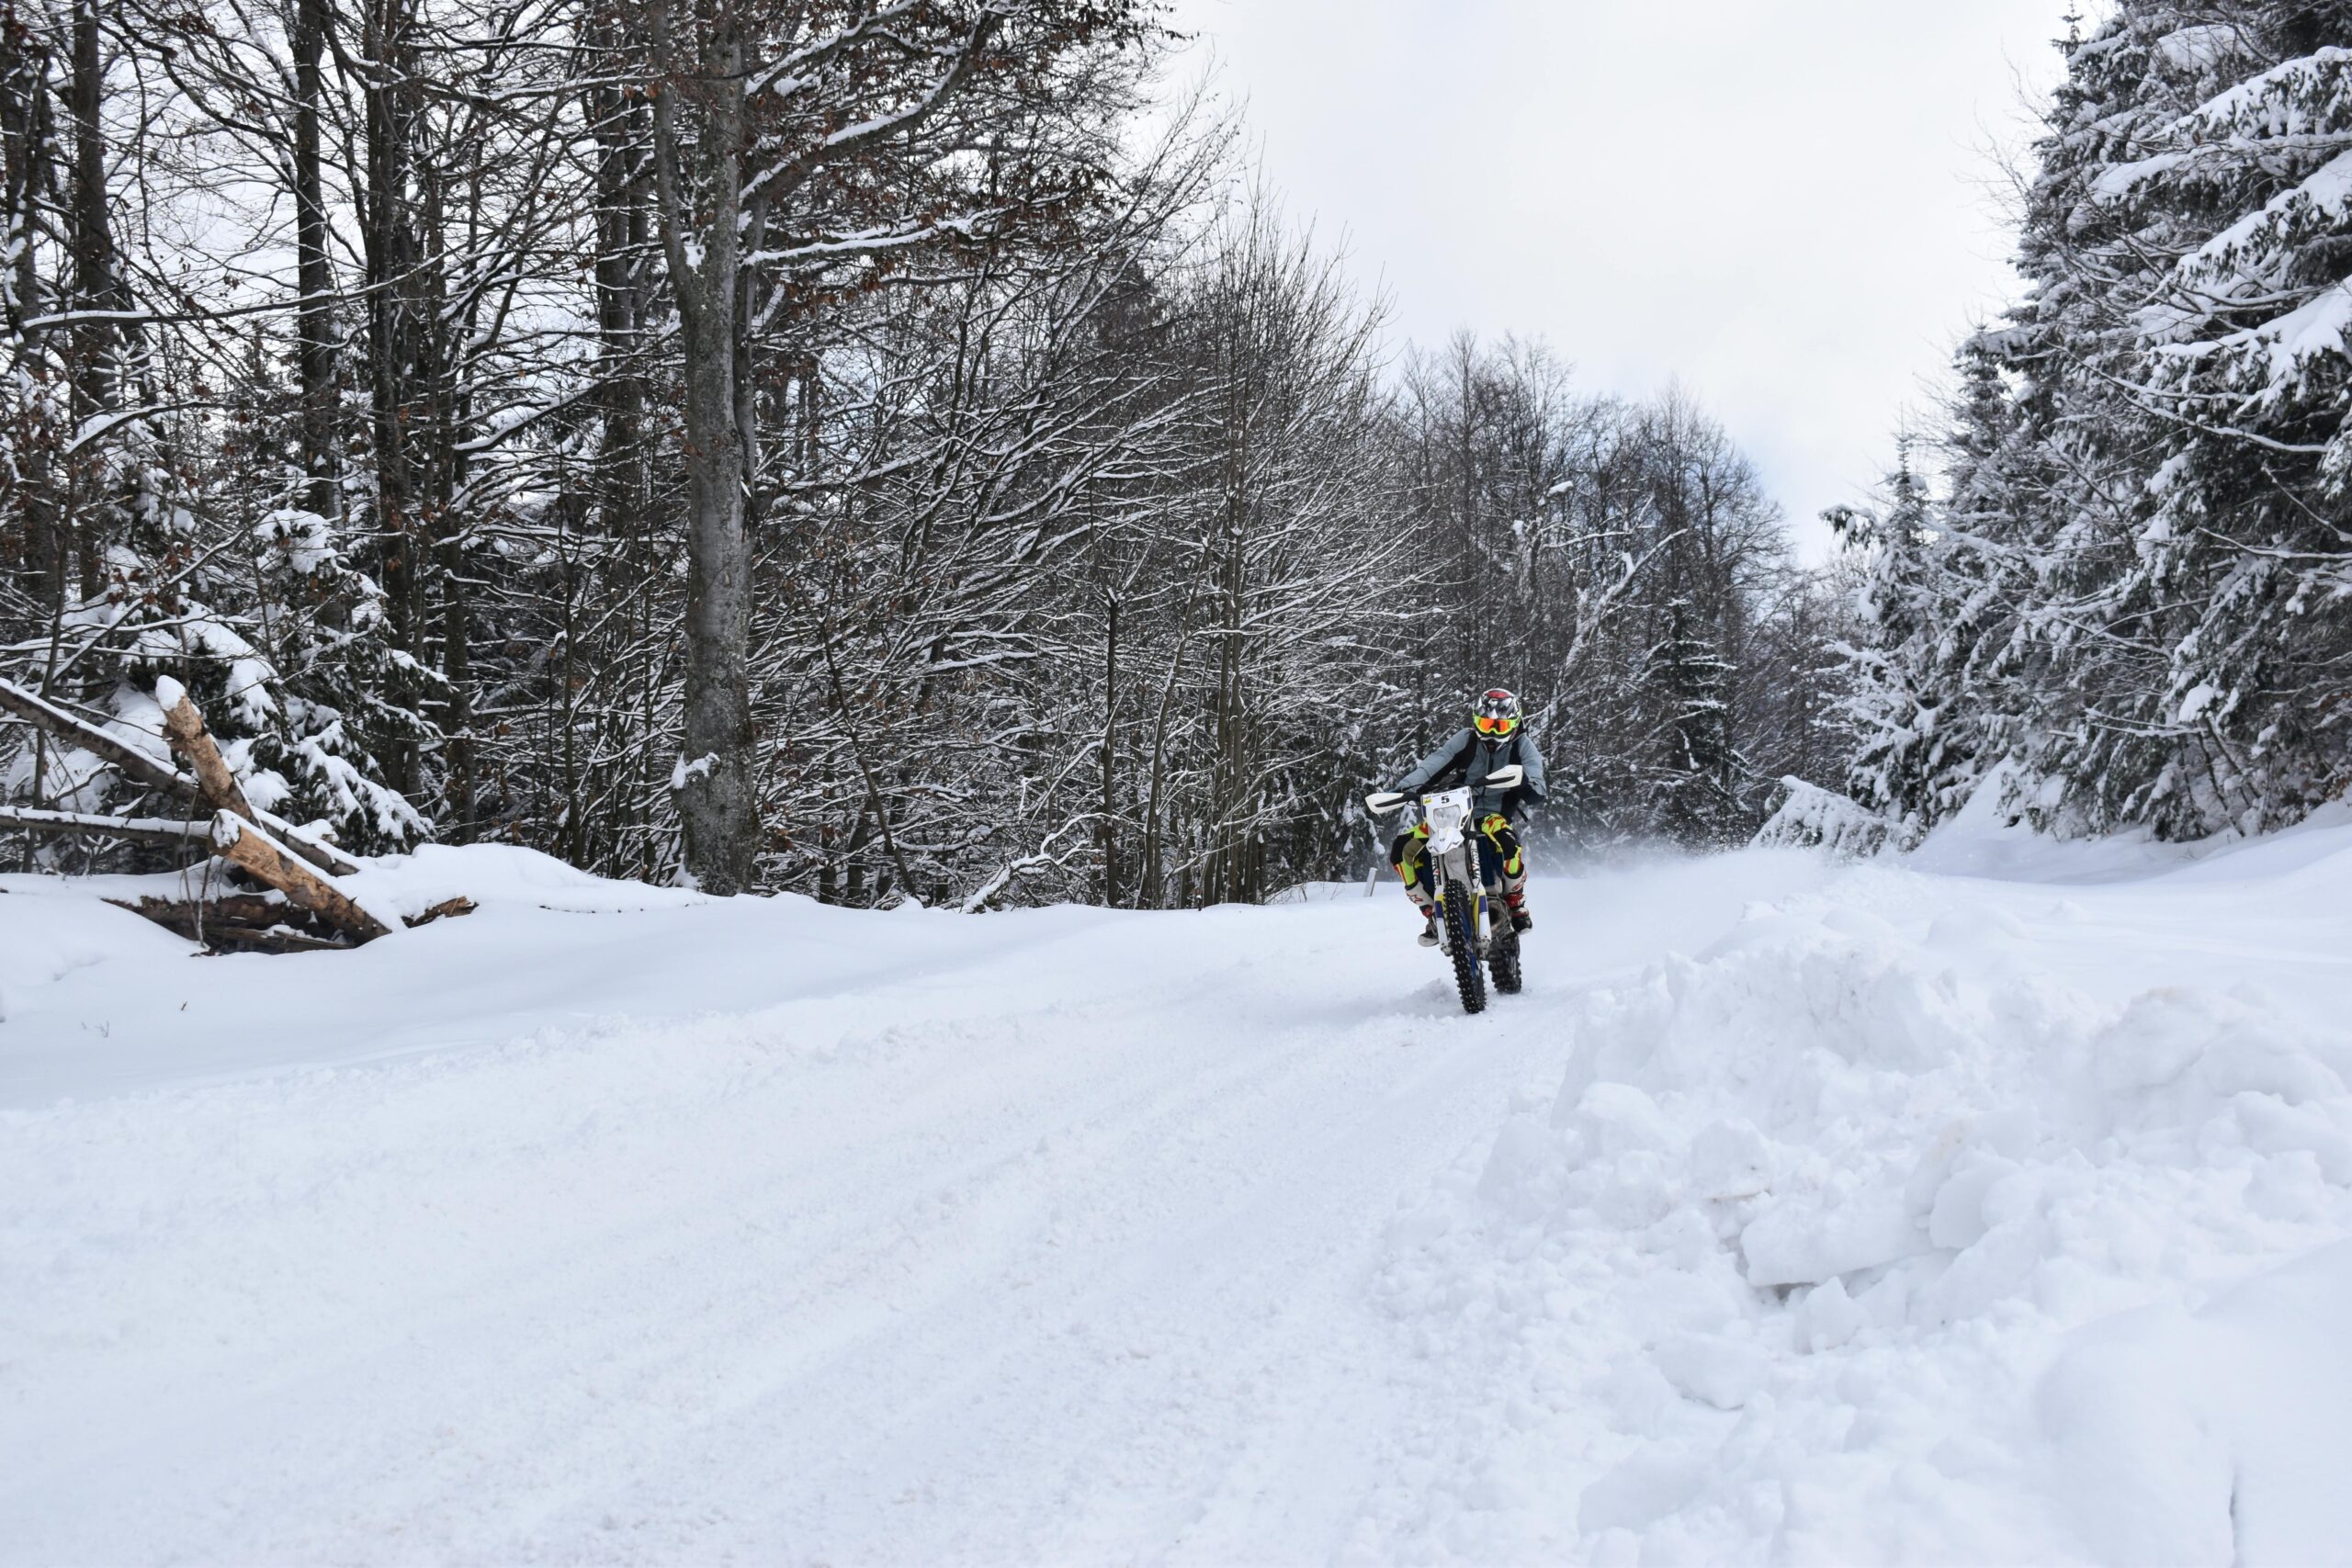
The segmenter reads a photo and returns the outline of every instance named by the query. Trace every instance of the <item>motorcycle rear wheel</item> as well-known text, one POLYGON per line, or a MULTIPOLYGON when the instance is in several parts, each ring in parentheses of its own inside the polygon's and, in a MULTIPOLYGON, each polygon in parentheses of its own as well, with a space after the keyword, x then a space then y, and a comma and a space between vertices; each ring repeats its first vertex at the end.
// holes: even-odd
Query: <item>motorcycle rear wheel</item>
POLYGON ((1499 925, 1490 943, 1487 964, 1492 972, 1496 990, 1505 995, 1515 995, 1521 992, 1523 981, 1519 934, 1510 928, 1507 919, 1499 925))

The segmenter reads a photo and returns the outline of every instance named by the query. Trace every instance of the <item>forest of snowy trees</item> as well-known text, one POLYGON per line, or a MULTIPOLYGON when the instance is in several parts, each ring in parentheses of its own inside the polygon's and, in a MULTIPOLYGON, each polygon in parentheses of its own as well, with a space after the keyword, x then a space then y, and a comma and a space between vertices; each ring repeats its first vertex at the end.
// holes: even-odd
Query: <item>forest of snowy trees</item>
MULTIPOLYGON (((1949 417, 1911 439, 1879 505, 1838 511, 1838 558, 1808 569, 1751 463, 1690 395, 1597 396, 1538 342, 1396 343, 1335 251, 1250 175, 1238 126, 1147 0, 7 0, 0 30, 0 299, 8 366, 0 423, 0 679, 133 740, 155 735, 160 676, 193 692, 256 806, 370 852, 424 840, 523 842, 598 872, 872 903, 1204 905, 1366 867, 1378 841, 1354 801, 1451 728, 1487 683, 1520 690, 1553 765, 1552 829, 1581 841, 1743 840, 1792 776, 1838 786, 1911 839, 1993 781, 2011 807, 2066 832, 2147 826, 2173 837, 2278 825, 2346 788, 2352 604, 2346 483, 2352 478, 2352 3, 2128 4, 2079 24, 2019 196, 2022 303, 1964 344, 1949 417)), ((0 807, 133 816, 171 810, 91 751, 0 719, 0 807)), ((9 861, 70 869, 153 866, 168 847, 6 831, 9 861)))
MULTIPOLYGON (((602 873, 809 893, 834 902, 1208 904, 1368 864, 1374 838, 1353 803, 1503 681, 1521 690, 1553 761, 1557 818, 1581 834, 1732 842, 1754 829, 1783 773, 1834 778, 1835 597, 1793 562, 1780 511, 1722 429, 1683 394, 1631 403, 1587 393, 1544 348, 1518 341, 1393 346, 1375 301, 1248 175, 1237 124, 1186 79, 1198 68, 1143 0, 7 0, 0 39, 0 200, 8 389, 0 423, 0 676, 122 735, 154 735, 156 678, 183 682, 213 721, 254 804, 370 852, 433 840, 520 841, 602 873)), ((90 814, 173 812, 86 750, 0 722, 0 805, 90 814)), ((12 861, 72 868, 157 864, 154 846, 7 834, 12 861)))
POLYGON ((1987 785, 2040 825, 2075 834, 2140 828, 2178 838, 2285 825, 2352 785, 2352 5, 2341 0, 2241 0, 2214 6, 2126 0, 2064 42, 2066 69, 2020 190, 2022 302, 1962 347, 1956 396, 1939 432, 1909 444, 1881 506, 1838 516, 1868 567, 1842 714, 1852 733, 1854 794, 1913 838, 1987 785))

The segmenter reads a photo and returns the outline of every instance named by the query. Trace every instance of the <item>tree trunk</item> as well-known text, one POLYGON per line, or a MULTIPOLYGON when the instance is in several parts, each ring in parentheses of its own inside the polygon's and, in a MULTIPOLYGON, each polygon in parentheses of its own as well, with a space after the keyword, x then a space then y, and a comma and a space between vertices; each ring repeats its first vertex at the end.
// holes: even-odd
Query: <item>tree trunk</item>
MULTIPOLYGON (((420 170, 422 231, 429 261, 417 282, 424 350, 419 380, 428 415, 420 423, 428 435, 429 520, 441 649, 440 666, 447 704, 442 726, 446 837, 458 843, 470 840, 477 813, 476 743, 472 729, 470 634, 463 512, 458 503, 468 473, 462 437, 468 427, 468 409, 461 377, 460 344, 473 341, 477 323, 470 313, 455 316, 447 287, 450 219, 446 206, 448 180, 445 168, 435 165, 420 170)), ((477 254, 481 190, 479 179, 469 181, 465 254, 477 254)))
POLYGON ((292 39, 296 73, 296 106, 293 180, 296 212, 298 371, 301 403, 300 454, 306 479, 303 505, 329 521, 340 520, 335 439, 336 390, 331 294, 333 285, 322 169, 320 107, 323 90, 322 62, 327 24, 326 0, 299 0, 292 39))
MULTIPOLYGON (((116 324, 96 314, 116 307, 114 254, 107 211, 104 145, 100 122, 104 78, 96 0, 76 0, 74 24, 71 109, 75 134, 73 231, 76 308, 92 315, 74 326, 73 406, 77 434, 116 406, 112 355, 116 324)), ((71 460, 74 498, 71 513, 83 600, 96 599, 106 542, 101 534, 104 443, 93 441, 71 460)))
POLYGON ((698 886, 718 895, 734 894, 751 885, 755 831, 750 668, 752 564, 745 514, 747 444, 736 387, 740 342, 741 166, 746 109, 741 39, 731 8, 722 6, 699 34, 699 68, 689 76, 673 68, 670 8, 655 7, 656 51, 667 81, 656 101, 657 169, 662 197, 663 238, 684 333, 688 570, 682 756, 672 784, 684 832, 686 872, 698 886), (691 94, 702 110, 691 174, 684 166, 673 99, 691 94), (694 223, 687 203, 698 194, 704 221, 694 223))
MULTIPOLYGON (((374 522, 393 640, 403 654, 423 664, 425 649, 417 479, 411 439, 424 344, 415 296, 421 259, 411 191, 415 89, 409 0, 368 0, 365 24, 367 186, 364 206, 368 298, 368 362, 376 498, 374 522)), ((421 762, 417 742, 405 727, 397 727, 380 749, 387 784, 405 795, 417 793, 421 762)), ((396 671, 387 694, 392 707, 413 713, 424 699, 413 674, 396 671)))
MULTIPOLYGON (((704 291, 703 307, 689 317, 686 428, 688 593, 684 626, 685 655, 682 767, 675 790, 686 844, 687 869, 701 887, 718 894, 736 893, 750 884, 753 819, 750 686, 751 558, 744 513, 742 443, 734 392, 733 290, 724 286, 704 291)), ((713 239, 713 266, 722 245, 713 239)))
MULTIPOLYGON (((50 63, 40 35, 29 28, 0 28, 0 93, 5 93, 5 109, 0 111, 0 174, 5 174, 6 231, 0 236, 9 267, 7 323, 17 338, 13 368, 22 387, 34 387, 43 373, 43 331, 21 323, 46 313, 54 303, 40 266, 40 201, 54 182, 50 63)), ((65 557, 47 437, 35 399, 18 398, 13 401, 10 436, 20 479, 15 502, 23 519, 21 572, 28 594, 37 607, 49 612, 62 599, 65 557)))
POLYGON ((1185 603, 1180 611, 1178 635, 1155 718, 1149 762, 1149 784, 1144 817, 1138 907, 1168 908, 1164 886, 1164 844, 1172 834, 1172 825, 1162 825, 1162 802, 1165 795, 1170 718, 1179 686, 1190 634, 1184 624, 1190 614, 1192 594, 1188 588, 1185 603))
POLYGON ((1102 877, 1102 902, 1106 908, 1117 908, 1119 890, 1115 826, 1115 754, 1119 602, 1116 593, 1106 595, 1104 664, 1104 706, 1101 751, 1102 798, 1099 834, 1102 877))
POLYGON ((641 442, 643 384, 636 364, 643 304, 639 273, 649 240, 640 160, 643 148, 642 113, 614 85, 592 88, 590 107, 597 141, 595 277, 599 332, 599 363, 594 401, 602 420, 598 486, 606 536, 617 539, 634 539, 639 529, 645 505, 645 463, 641 442))

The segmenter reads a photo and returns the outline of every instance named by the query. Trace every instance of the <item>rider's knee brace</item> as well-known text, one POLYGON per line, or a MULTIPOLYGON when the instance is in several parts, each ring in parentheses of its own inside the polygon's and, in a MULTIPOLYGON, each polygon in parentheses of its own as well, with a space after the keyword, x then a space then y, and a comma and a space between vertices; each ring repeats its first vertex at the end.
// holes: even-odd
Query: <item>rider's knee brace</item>
POLYGON ((1419 904, 1427 897, 1421 886, 1420 869, 1426 858, 1424 844, 1427 835, 1426 825, 1398 834, 1392 843, 1389 853, 1392 866, 1397 873, 1408 896, 1419 904))
POLYGON ((1524 880, 1526 870, 1522 845, 1507 818, 1498 812, 1489 814, 1479 823, 1479 829, 1494 848, 1502 875, 1507 885, 1514 886, 1524 880))

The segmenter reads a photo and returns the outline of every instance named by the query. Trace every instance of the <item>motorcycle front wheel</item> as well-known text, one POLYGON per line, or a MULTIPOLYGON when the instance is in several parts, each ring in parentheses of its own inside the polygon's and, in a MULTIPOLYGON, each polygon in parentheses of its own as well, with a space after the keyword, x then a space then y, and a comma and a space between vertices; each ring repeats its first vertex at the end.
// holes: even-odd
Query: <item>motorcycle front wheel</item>
POLYGON ((1485 977, 1481 968, 1477 936, 1475 896, 1466 884, 1456 882, 1450 886, 1443 900, 1448 939, 1447 945, 1463 1009, 1473 1015, 1483 1011, 1487 1004, 1485 977))

